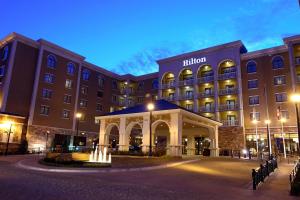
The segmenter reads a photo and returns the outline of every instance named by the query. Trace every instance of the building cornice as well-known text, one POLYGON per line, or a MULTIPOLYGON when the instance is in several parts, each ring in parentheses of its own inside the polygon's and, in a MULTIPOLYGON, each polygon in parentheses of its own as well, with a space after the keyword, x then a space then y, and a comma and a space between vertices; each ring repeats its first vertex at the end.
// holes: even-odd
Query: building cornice
POLYGON ((282 46, 273 47, 265 49, 255 51, 246 53, 241 55, 241 59, 243 60, 252 59, 258 57, 264 56, 267 55, 271 55, 277 53, 281 53, 286 52, 288 51, 288 47, 285 45, 280 45, 282 46))
POLYGON ((290 42, 300 42, 300 35, 296 35, 292 36, 283 38, 284 43, 287 44, 290 42))

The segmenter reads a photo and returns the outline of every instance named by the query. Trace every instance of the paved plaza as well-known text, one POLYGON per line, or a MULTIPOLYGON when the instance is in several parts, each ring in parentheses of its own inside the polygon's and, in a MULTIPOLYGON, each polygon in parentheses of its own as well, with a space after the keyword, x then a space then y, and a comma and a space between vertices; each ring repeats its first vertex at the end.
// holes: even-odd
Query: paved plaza
POLYGON ((289 196, 288 174, 293 166, 283 162, 279 163, 279 169, 271 176, 267 180, 265 184, 259 187, 257 191, 253 191, 251 187, 251 169, 259 166, 256 161, 241 160, 228 158, 193 158, 180 160, 180 159, 153 159, 149 161, 144 158, 113 158, 113 163, 116 163, 112 169, 104 172, 87 172, 94 169, 88 169, 64 172, 62 171, 52 171, 48 169, 70 170, 68 169, 43 166, 37 164, 38 156, 9 156, 7 157, 0 157, 0 192, 1 200, 42 199, 156 199, 257 199, 297 199, 289 196), (131 170, 136 168, 144 169, 148 166, 147 170, 131 170), (181 164, 171 166, 172 163, 179 163, 181 164))

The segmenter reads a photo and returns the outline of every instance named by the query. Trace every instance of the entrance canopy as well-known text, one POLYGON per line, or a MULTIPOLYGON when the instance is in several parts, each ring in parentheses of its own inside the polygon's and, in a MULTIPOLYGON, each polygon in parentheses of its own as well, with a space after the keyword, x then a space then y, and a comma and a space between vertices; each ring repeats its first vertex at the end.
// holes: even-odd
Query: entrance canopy
POLYGON ((195 155, 195 137, 206 137, 209 141, 210 156, 218 156, 218 127, 223 124, 219 122, 199 115, 177 105, 164 100, 158 100, 153 102, 154 108, 152 112, 149 111, 146 104, 139 105, 121 110, 105 114, 105 115, 94 117, 100 121, 99 142, 100 147, 110 146, 110 136, 113 135, 112 130, 117 131, 119 138, 113 140, 118 142, 118 149, 121 151, 128 151, 132 137, 132 132, 140 130, 141 134, 141 148, 144 153, 149 152, 150 136, 150 125, 151 123, 152 135, 151 142, 156 151, 159 149, 159 142, 164 141, 162 145, 166 150, 166 154, 172 156, 180 156, 185 152, 190 155, 195 155), (184 142, 188 144, 183 152, 184 142))

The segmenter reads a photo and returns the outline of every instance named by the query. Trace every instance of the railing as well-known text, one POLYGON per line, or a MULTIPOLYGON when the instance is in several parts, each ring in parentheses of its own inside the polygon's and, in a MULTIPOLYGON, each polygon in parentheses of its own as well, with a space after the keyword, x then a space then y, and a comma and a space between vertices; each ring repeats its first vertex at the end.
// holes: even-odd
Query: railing
POLYGON ((204 106, 199 108, 199 112, 204 112, 209 113, 210 112, 214 112, 215 110, 214 106, 208 107, 204 106))
POLYGON ((300 57, 296 57, 295 62, 296 65, 300 65, 300 57))
POLYGON ((300 83, 300 75, 297 75, 296 80, 297 83, 300 83))
POLYGON ((202 92, 198 94, 198 98, 203 98, 210 97, 214 96, 214 91, 209 91, 211 92, 202 92))
POLYGON ((174 88, 175 86, 175 81, 170 81, 170 82, 162 84, 162 88, 161 86, 162 89, 174 88))
POLYGON ((278 169, 277 159, 273 158, 265 163, 266 164, 261 164, 259 168, 255 169, 252 169, 252 176, 253 186, 253 190, 256 190, 258 185, 261 183, 263 183, 266 177, 268 177, 277 167, 278 169))
POLYGON ((206 76, 198 78, 198 83, 204 83, 213 82, 214 80, 214 76, 206 76))
POLYGON ((224 105, 219 105, 219 111, 229 111, 236 110, 240 107, 239 106, 238 104, 231 105, 233 104, 222 104, 224 105))
POLYGON ((175 101, 176 100, 175 96, 166 96, 162 97, 162 98, 168 101, 175 101))
MULTIPOLYGON (((290 194, 293 195, 299 195, 300 191, 300 188, 297 188, 297 184, 295 184, 296 182, 297 176, 299 176, 300 170, 299 172, 300 166, 300 159, 295 165, 293 168, 293 169, 289 176, 290 184, 290 194)), ((298 187, 300 187, 299 184, 298 187)))
POLYGON ((228 73, 220 74, 218 76, 219 81, 220 80, 233 79, 237 77, 237 76, 236 72, 232 72, 228 73))
POLYGON ((191 100, 195 97, 194 96, 193 94, 188 94, 190 95, 182 95, 178 97, 178 100, 191 100))
POLYGON ((186 79, 188 80, 183 80, 179 81, 179 84, 177 85, 182 86, 188 86, 193 85, 193 79, 186 79))
POLYGON ((237 120, 224 120, 220 121, 223 123, 223 126, 239 126, 239 121, 237 120))
POLYGON ((224 95, 237 94, 238 92, 238 88, 229 88, 225 89, 220 89, 219 91, 219 95, 224 95))

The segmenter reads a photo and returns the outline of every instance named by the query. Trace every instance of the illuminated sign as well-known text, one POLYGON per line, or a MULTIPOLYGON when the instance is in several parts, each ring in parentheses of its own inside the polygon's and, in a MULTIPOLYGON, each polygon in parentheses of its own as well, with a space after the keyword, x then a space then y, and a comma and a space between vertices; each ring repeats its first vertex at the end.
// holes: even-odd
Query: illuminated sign
POLYGON ((183 61, 183 66, 189 66, 195 64, 203 63, 206 62, 206 57, 201 57, 203 58, 192 58, 184 60, 183 61))

